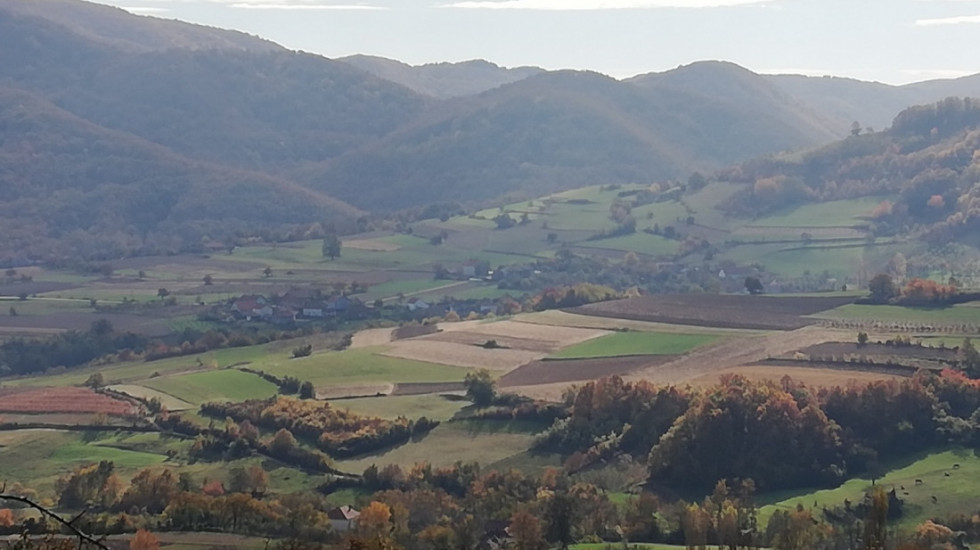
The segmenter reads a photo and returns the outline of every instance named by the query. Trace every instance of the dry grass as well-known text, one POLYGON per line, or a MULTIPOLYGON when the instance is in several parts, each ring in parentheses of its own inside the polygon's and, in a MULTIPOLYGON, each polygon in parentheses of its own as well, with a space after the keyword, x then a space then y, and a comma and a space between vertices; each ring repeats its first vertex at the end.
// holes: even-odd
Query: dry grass
POLYGON ((449 332, 463 331, 482 336, 486 339, 507 338, 513 338, 539 341, 558 348, 564 347, 607 334, 608 331, 595 329, 536 324, 508 320, 495 322, 470 321, 458 323, 446 323, 440 324, 440 329, 449 332))
POLYGON ((350 348, 360 348, 376 346, 388 344, 392 339, 393 328, 379 328, 375 329, 366 329, 358 332, 353 336, 350 348))
POLYGON ((348 240, 343 242, 343 247, 347 248, 370 251, 389 252, 399 250, 401 247, 394 243, 379 239, 358 239, 356 240, 348 240))
POLYGON ((732 367, 698 377, 689 381, 692 386, 699 386, 706 387, 716 385, 720 376, 727 374, 735 374, 743 376, 753 381, 766 381, 779 382, 783 377, 788 375, 795 380, 811 387, 822 387, 845 386, 852 383, 863 384, 871 382, 901 378, 900 376, 874 372, 803 367, 790 367, 759 365, 746 365, 748 366, 732 367))
POLYGON ((420 338, 394 342, 381 354, 387 356, 452 366, 483 368, 505 372, 542 357, 544 353, 515 349, 486 349, 479 346, 431 340, 427 338, 420 338))

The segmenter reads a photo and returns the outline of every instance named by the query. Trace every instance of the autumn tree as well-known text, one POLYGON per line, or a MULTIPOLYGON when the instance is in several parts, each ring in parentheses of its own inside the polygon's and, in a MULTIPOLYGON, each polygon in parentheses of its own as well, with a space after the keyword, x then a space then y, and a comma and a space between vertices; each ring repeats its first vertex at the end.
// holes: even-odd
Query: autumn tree
POLYGON ((887 303, 898 295, 898 290, 890 275, 883 273, 879 273, 873 277, 869 283, 870 297, 871 301, 878 304, 883 304, 887 303))
POLYGON ((881 486, 875 486, 869 496, 869 504, 864 522, 864 527, 863 546, 864 550, 885 550, 886 546, 887 530, 887 520, 889 503, 887 494, 881 486))
POLYGON ((514 538, 516 550, 543 550, 547 547, 542 534, 540 522, 536 516, 524 508, 516 513, 511 517, 509 529, 510 534, 514 538))
POLYGON ((9 527, 14 525, 14 518, 12 510, 7 508, 0 508, 0 527, 9 527))
POLYGON ((358 533, 367 538, 387 538, 392 529, 391 519, 392 515, 390 507, 382 502, 372 501, 369 505, 361 509, 357 524, 358 533))

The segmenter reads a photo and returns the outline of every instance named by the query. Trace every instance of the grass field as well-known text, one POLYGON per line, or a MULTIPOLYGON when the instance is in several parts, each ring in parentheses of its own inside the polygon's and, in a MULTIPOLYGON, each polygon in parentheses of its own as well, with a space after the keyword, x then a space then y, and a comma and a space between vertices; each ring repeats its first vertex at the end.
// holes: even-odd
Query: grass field
POLYGON ((692 326, 694 325, 679 325, 648 321, 642 321, 601 317, 571 313, 559 310, 548 310, 540 312, 519 314, 513 317, 513 320, 525 323, 559 326, 611 330, 617 330, 628 329, 632 331, 672 334, 694 334, 724 336, 734 335, 749 336, 761 334, 751 330, 692 326))
MULTIPOLYGON (((877 483, 887 490, 896 489, 898 497, 905 501, 903 517, 899 523, 901 527, 910 529, 932 517, 946 517, 952 513, 974 511, 978 502, 977 496, 980 492, 980 458, 975 451, 953 449, 945 451, 923 454, 894 465, 877 483), (953 470, 953 464, 960 464, 960 468, 953 470), (937 502, 932 502, 932 496, 937 496, 937 502), (921 485, 916 485, 917 479, 922 481, 921 485)), ((868 479, 856 478, 848 481, 838 488, 801 493, 760 495, 759 502, 767 504, 760 509, 760 525, 764 524, 776 509, 789 509, 801 504, 808 509, 816 503, 817 507, 842 506, 844 498, 858 503, 870 488, 872 483, 868 479)))
POLYGON ((392 396, 336 400, 331 402, 332 406, 342 410, 346 409, 356 414, 392 419, 401 416, 414 419, 424 416, 430 419, 442 421, 448 420, 469 405, 469 401, 453 400, 447 399, 439 395, 419 395, 415 396, 392 396))
MULTIPOLYGON (((419 462, 427 462, 436 467, 450 465, 458 461, 469 462, 474 461, 484 464, 490 464, 525 453, 530 447, 536 434, 525 423, 485 422, 477 423, 462 421, 441 424, 424 437, 383 453, 370 455, 351 460, 338 461, 337 466, 344 471, 359 473, 372 464, 376 464, 379 468, 389 464, 397 464, 405 468, 419 462)), ((537 431, 545 426, 536 426, 537 431)))
POLYGON ((630 251, 655 257, 672 255, 678 250, 679 242, 656 235, 652 235, 644 232, 639 232, 628 235, 592 241, 579 242, 578 246, 582 248, 593 248, 620 251, 625 253, 630 251))
POLYGON ((750 225, 764 227, 827 227, 850 226, 867 223, 863 218, 869 216, 874 208, 887 197, 864 197, 860 198, 802 205, 786 211, 782 211, 753 221, 750 225))
POLYGON ((961 304, 943 308, 918 308, 884 305, 867 305, 851 304, 818 314, 818 318, 890 321, 917 323, 938 323, 945 324, 968 323, 980 323, 980 307, 976 307, 976 303, 961 304))
POLYGON ((142 383, 146 387, 166 394, 194 405, 199 405, 205 402, 226 400, 235 401, 242 401, 250 399, 262 399, 276 395, 278 387, 256 375, 232 369, 219 370, 153 378, 142 383))
POLYGON ((630 355, 674 355, 684 353, 690 350, 717 340, 715 336, 699 334, 678 334, 639 332, 631 331, 611 334, 565 348, 554 354, 553 357, 564 359, 606 357, 630 355))
POLYGON ((372 383, 433 382, 462 381, 468 371, 467 369, 379 355, 385 346, 351 349, 340 352, 315 353, 311 356, 299 359, 289 359, 261 364, 261 368, 270 373, 280 376, 288 375, 310 381, 318 387, 325 386, 372 383))
MULTIPOLYGON (((623 543, 580 543, 568 546, 572 550, 624 550, 623 543)), ((627 550, 685 550, 687 546, 650 543, 627 543, 627 550)))

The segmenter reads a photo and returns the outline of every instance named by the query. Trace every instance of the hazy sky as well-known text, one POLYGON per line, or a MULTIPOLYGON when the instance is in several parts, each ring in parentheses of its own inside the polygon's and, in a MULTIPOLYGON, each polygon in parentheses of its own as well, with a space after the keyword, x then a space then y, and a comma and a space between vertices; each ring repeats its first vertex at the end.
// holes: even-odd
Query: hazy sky
POLYGON ((359 53, 383 56, 414 64, 482 58, 504 66, 534 65, 550 69, 590 69, 618 77, 668 69, 702 59, 730 60, 757 72, 786 72, 816 75, 830 74, 897 84, 926 79, 980 73, 980 0, 97 0, 143 14, 241 30, 273 40, 289 48, 335 57, 359 53))

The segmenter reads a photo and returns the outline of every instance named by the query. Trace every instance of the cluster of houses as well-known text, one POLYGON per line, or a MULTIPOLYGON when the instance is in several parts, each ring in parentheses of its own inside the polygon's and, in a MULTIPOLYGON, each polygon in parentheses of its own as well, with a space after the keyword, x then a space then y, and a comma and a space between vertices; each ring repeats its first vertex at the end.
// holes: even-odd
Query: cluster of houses
POLYGON ((367 307, 360 299, 342 294, 324 295, 318 289, 291 289, 273 299, 260 295, 244 295, 234 300, 231 305, 231 314, 236 318, 248 321, 257 320, 269 322, 292 322, 303 319, 312 320, 346 315, 366 313, 367 307))
MULTIPOLYGON (((363 302, 360 298, 339 293, 326 294, 315 288, 294 288, 272 298, 256 294, 244 295, 232 300, 226 314, 232 318, 247 321, 259 321, 284 324, 300 321, 312 321, 333 318, 356 319, 365 318, 372 315, 374 307, 363 302)), ((398 301, 396 308, 400 308, 406 320, 445 316, 452 310, 463 319, 473 313, 481 316, 498 313, 499 304, 494 300, 446 300, 432 302, 416 297, 398 301)))

